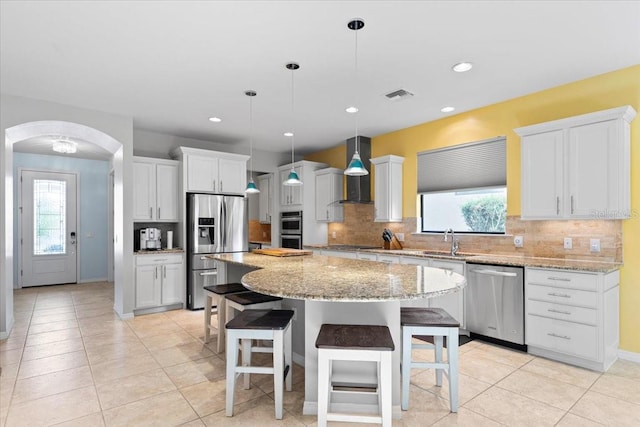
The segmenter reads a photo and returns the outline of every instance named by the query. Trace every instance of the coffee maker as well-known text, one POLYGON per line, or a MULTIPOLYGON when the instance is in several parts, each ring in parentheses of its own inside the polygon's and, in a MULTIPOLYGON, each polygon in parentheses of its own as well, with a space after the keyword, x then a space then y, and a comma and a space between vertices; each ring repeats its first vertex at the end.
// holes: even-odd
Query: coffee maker
POLYGON ((144 228, 139 230, 139 240, 140 250, 157 250, 161 249, 161 230, 157 228, 144 228))

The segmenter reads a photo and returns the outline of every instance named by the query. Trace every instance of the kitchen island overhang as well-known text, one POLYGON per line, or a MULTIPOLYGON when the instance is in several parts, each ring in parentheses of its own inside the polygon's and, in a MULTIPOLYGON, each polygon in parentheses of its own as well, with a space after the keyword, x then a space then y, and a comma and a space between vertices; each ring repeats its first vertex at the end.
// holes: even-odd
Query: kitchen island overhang
MULTIPOLYGON (((321 325, 327 323, 378 325, 388 325, 396 347, 393 353, 393 418, 401 418, 400 399, 400 356, 401 340, 400 309, 401 301, 425 299, 460 291, 466 286, 466 279, 462 275, 443 269, 413 265, 395 264, 313 255, 293 257, 274 257, 249 253, 236 253, 210 256, 218 261, 245 266, 254 270, 243 275, 241 281, 248 288, 257 292, 291 299, 304 301, 304 338, 305 396, 303 415, 317 415, 317 350, 314 344, 321 325)), ((340 382, 376 383, 375 370, 366 364, 343 363, 335 362, 334 371, 340 382)), ((336 410, 373 412, 378 405, 375 396, 363 395, 361 399, 349 400, 334 399, 336 410)))

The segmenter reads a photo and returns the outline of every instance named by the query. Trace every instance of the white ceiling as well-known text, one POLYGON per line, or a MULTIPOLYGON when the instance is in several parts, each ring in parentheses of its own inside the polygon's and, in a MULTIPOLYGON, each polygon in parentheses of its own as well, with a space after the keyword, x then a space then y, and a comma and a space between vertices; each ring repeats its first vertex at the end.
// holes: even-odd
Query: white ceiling
POLYGON ((355 134, 355 117, 343 111, 354 102, 357 87, 359 135, 373 136, 447 116, 439 110, 446 105, 456 106, 454 114, 640 63, 640 1, 112 1, 1 1, 0 82, 1 92, 133 117, 135 127, 179 136, 248 147, 249 106, 244 91, 251 88, 259 93, 254 99, 254 149, 281 152, 290 150, 290 141, 281 134, 291 128, 291 72, 284 67, 287 62, 298 61, 302 67, 295 74, 295 149, 304 154, 337 145, 355 134), (367 24, 358 34, 358 76, 355 86, 354 33, 346 28, 348 20, 360 16, 367 24), (388 101, 383 95, 402 87, 416 96, 402 101, 388 101), (452 73, 452 64, 465 60, 475 63, 471 73, 452 73), (224 121, 215 125, 206 118, 219 115, 224 121))

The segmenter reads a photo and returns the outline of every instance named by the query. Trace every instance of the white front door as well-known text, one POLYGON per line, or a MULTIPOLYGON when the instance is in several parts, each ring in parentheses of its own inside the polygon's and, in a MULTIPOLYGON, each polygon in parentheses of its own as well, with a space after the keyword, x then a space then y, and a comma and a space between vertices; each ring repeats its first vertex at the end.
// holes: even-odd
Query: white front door
POLYGON ((21 174, 21 277, 20 283, 22 287, 54 284, 77 283, 77 250, 76 211, 77 207, 76 190, 76 175, 71 173, 63 173, 23 170, 21 174))

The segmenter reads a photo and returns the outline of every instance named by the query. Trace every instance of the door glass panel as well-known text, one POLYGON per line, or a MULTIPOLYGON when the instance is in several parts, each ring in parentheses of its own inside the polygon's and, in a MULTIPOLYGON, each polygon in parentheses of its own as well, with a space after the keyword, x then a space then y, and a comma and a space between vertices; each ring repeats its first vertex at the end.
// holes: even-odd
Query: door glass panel
POLYGON ((34 179, 34 222, 33 226, 34 238, 33 255, 41 255, 66 254, 66 182, 55 180, 44 180, 34 179))

